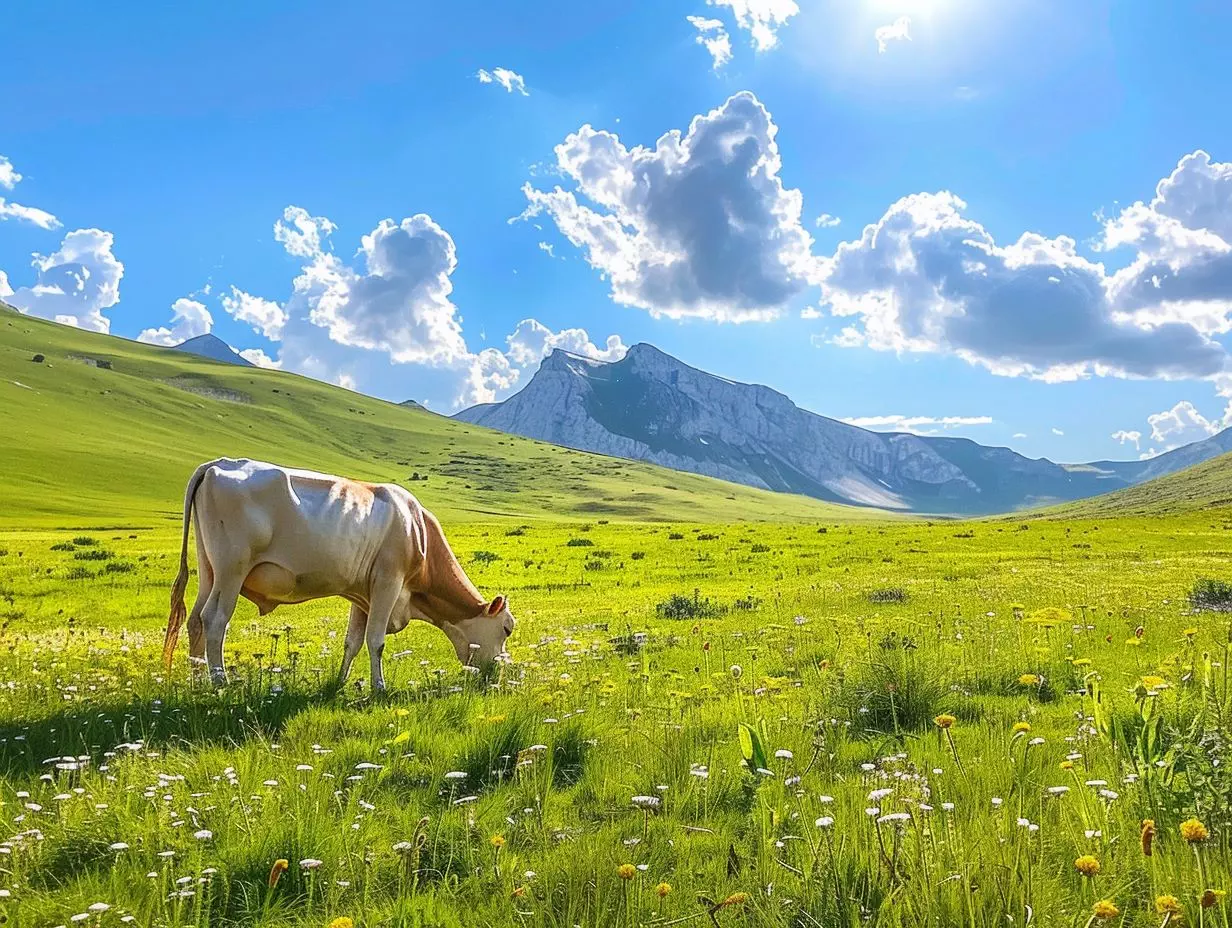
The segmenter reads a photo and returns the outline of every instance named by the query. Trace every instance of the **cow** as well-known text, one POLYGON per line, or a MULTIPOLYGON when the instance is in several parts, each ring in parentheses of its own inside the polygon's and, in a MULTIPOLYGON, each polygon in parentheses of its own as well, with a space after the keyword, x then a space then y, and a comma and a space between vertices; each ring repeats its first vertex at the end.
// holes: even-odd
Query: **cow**
POLYGON ((186 614, 184 596, 188 580, 188 534, 194 510, 199 590, 188 620, 190 662, 207 665, 214 685, 226 685, 222 643, 239 595, 254 603, 263 617, 279 606, 339 595, 351 603, 339 680, 345 682, 357 653, 366 641, 371 666, 370 683, 373 692, 385 689, 382 656, 386 635, 401 631, 413 617, 433 624, 447 635, 463 665, 483 667, 508 656, 504 647, 516 624, 504 595, 485 602, 458 562, 437 519, 407 490, 394 484, 374 484, 252 460, 220 458, 200 465, 189 480, 185 494, 180 569, 173 586, 163 657, 168 670, 186 614))

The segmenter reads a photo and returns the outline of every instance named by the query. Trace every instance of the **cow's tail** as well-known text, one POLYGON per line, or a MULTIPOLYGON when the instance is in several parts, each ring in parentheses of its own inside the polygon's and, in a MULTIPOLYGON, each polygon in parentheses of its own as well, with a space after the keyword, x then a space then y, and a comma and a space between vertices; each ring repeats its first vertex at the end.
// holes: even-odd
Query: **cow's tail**
MULTIPOLYGON (((195 495, 206 473, 214 462, 209 462, 198 467, 188 483, 184 500, 182 545, 181 550, 180 569, 172 588, 170 600, 170 610, 164 643, 163 660, 165 668, 169 670, 172 665, 175 649, 182 626, 186 617, 185 594, 189 577, 188 558, 188 538, 195 495)), ((203 557, 202 552, 198 552, 198 558, 203 557)))

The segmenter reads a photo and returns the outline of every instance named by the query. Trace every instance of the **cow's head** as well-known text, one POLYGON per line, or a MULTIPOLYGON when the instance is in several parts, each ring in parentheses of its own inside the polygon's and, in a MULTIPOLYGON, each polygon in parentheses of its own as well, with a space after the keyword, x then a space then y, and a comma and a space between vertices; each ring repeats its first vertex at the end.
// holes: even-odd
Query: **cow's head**
POLYGON ((490 603, 486 604, 478 616, 447 624, 445 628, 459 658, 465 665, 485 667, 507 654, 505 647, 506 640, 513 632, 516 623, 504 595, 498 595, 490 603))

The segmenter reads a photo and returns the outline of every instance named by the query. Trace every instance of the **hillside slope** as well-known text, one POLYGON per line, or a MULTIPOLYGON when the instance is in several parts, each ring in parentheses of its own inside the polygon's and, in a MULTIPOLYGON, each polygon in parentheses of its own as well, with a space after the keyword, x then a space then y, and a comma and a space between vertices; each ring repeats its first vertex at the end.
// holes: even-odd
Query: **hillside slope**
POLYGON ((617 362, 601 362, 555 350, 523 389, 504 401, 460 411, 455 418, 563 445, 714 476, 752 486, 803 494, 831 501, 929 513, 992 514, 1092 496, 1132 484, 1147 467, 1167 468, 1169 461, 1067 465, 1026 457, 1008 448, 984 446, 964 438, 874 432, 801 409, 787 397, 765 386, 740 383, 696 369, 647 344, 636 344, 617 362))
POLYGON ((1186 469, 1103 496, 1042 510, 1037 515, 1046 518, 1096 518, 1120 516, 1163 516, 1232 507, 1232 454, 1224 454, 1186 469))
POLYGON ((443 517, 477 519, 500 515, 531 518, 597 518, 732 520, 749 519, 869 518, 882 515, 752 489, 636 463, 572 451, 462 423, 424 411, 388 403, 289 373, 214 362, 185 353, 84 331, 25 316, 3 306, 0 319, 0 527, 143 524, 180 518, 185 482, 197 463, 220 456, 248 456, 371 480, 401 482, 443 517))

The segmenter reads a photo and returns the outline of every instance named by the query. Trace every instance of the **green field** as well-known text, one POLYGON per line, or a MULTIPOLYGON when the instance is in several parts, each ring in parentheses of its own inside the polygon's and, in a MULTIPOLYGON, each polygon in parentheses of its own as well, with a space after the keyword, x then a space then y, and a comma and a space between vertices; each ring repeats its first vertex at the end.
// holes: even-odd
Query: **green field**
POLYGON ((14 926, 100 925, 431 926, 963 926, 1228 925, 1232 802, 1228 612, 1190 609, 1189 594, 1199 580, 1232 578, 1232 511, 1159 502, 1144 516, 1051 511, 1045 518, 960 522, 872 519, 877 514, 768 494, 510 438, 285 375, 231 368, 0 315, 0 394, 9 431, 0 458, 0 912, 14 926), (485 596, 505 592, 520 625, 509 646, 515 663, 486 680, 461 671, 443 634, 417 623, 387 642, 388 698, 369 699, 362 658, 345 692, 328 686, 341 657, 346 605, 329 599, 259 617, 242 601, 226 644, 237 682, 221 691, 191 685, 183 652, 169 676, 159 662, 169 587, 178 563, 180 497, 191 466, 218 453, 249 454, 366 477, 430 475, 407 485, 440 514, 460 560, 485 596), (209 399, 159 381, 179 378, 245 394, 247 401, 209 399), (111 372, 66 357, 105 353, 111 372), (1144 854, 1143 819, 1155 824, 1144 854))

